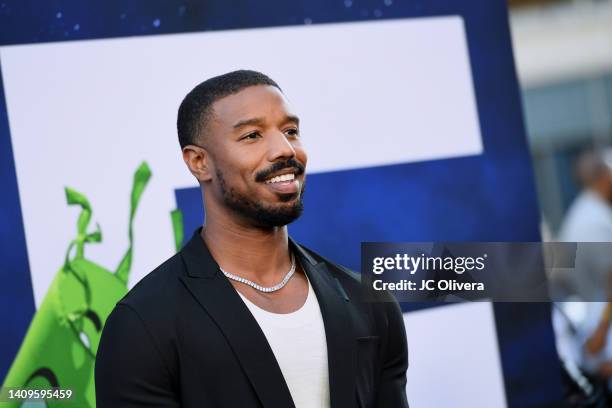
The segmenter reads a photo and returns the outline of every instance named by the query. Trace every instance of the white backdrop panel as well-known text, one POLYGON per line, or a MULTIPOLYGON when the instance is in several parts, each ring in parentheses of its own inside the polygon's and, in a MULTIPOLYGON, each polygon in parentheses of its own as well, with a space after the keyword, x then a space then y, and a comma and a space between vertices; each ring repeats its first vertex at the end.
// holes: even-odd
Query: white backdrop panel
POLYGON ((476 302, 435 308, 404 314, 409 348, 409 363, 407 393, 411 407, 442 407, 501 408, 506 407, 506 401, 492 303, 476 302))
MULTIPOLYGON (((447 17, 210 32, 189 34, 0 47, 0 55, 35 301, 39 306, 75 232, 79 209, 67 207, 63 189, 67 185, 87 195, 94 209, 93 220, 102 226, 104 242, 86 247, 87 258, 113 270, 127 247, 128 202, 133 172, 142 160, 147 160, 154 174, 139 207, 134 227, 135 245, 130 287, 175 251, 169 213, 175 206, 174 189, 196 185, 181 160, 175 129, 176 111, 182 98, 194 85, 211 76, 242 68, 261 70, 278 81, 303 121, 302 132, 309 155, 309 172, 321 172, 481 154, 482 146, 463 21, 457 16, 447 17)), ((503 388, 490 306, 478 304, 447 307, 406 315, 411 358, 409 393, 413 406, 444 406, 450 394, 458 406, 503 406, 503 388)))
POLYGON ((95 221, 101 224, 106 241, 88 248, 87 253, 92 260, 113 269, 127 246, 128 199, 132 173, 141 160, 148 160, 154 175, 140 206, 135 225, 136 244, 131 284, 137 281, 174 251, 168 213, 174 206, 174 189, 196 184, 181 162, 175 128, 176 110, 184 95, 196 84, 209 77, 242 67, 263 71, 279 82, 302 118, 304 142, 309 151, 309 171, 316 172, 479 154, 482 148, 463 23, 459 16, 433 18, 209 32, 192 34, 12 46, 0 48, 0 54, 35 300, 39 305, 73 235, 78 210, 67 207, 62 187, 69 186, 86 194, 93 204, 95 221))

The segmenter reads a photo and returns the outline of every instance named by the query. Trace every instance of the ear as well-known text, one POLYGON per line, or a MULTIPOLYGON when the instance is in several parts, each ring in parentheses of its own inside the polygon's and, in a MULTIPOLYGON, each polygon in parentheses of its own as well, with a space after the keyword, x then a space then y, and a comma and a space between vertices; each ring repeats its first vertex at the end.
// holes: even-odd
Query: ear
POLYGON ((200 183, 212 180, 213 169, 213 165, 210 154, 207 150, 201 147, 193 145, 188 145, 183 148, 182 152, 184 161, 192 174, 200 183))

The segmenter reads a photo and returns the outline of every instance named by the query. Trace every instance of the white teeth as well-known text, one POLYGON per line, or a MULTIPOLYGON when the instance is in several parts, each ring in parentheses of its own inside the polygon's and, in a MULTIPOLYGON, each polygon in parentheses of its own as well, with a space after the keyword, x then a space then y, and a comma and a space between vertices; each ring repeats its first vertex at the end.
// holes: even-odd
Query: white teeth
POLYGON ((265 182, 266 184, 277 183, 277 182, 290 181, 295 179, 295 174, 291 173, 289 174, 287 174, 274 177, 273 178, 266 181, 265 182))

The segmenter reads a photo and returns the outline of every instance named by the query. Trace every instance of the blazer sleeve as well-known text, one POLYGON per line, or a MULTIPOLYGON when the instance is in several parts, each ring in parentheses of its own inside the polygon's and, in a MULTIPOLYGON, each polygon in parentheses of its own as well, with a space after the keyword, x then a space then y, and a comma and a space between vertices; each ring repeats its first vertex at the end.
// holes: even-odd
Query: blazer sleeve
POLYGON ((143 321, 134 309, 128 305, 118 304, 107 319, 101 338, 96 358, 95 370, 96 408, 179 407, 178 399, 172 385, 172 378, 170 372, 143 321))
POLYGON ((386 338, 386 344, 383 350, 383 358, 380 381, 378 390, 376 408, 382 408, 392 407, 397 408, 408 408, 406 392, 406 373, 408 366, 408 354, 406 334, 402 312, 397 302, 393 300, 381 304, 385 306, 388 324, 386 338))

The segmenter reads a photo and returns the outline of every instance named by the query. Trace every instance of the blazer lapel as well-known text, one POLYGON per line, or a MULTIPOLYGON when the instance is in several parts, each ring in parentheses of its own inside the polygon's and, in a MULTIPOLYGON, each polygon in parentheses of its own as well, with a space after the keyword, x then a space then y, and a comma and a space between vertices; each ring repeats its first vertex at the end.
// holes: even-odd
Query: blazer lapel
POLYGON ((356 400, 355 378, 356 374, 356 341, 351 318, 349 314, 350 300, 339 282, 329 271, 324 262, 318 262, 290 238, 291 243, 314 290, 320 307, 326 334, 328 357, 330 396, 330 402, 331 408, 346 408, 355 406, 356 400))
POLYGON ((280 368, 266 339, 258 324, 227 278, 220 273, 219 267, 212 257, 200 235, 199 229, 181 252, 184 261, 187 267, 187 276, 182 276, 181 280, 199 303, 217 324, 223 333, 243 368, 259 399, 265 408, 295 408, 294 404, 280 368))

